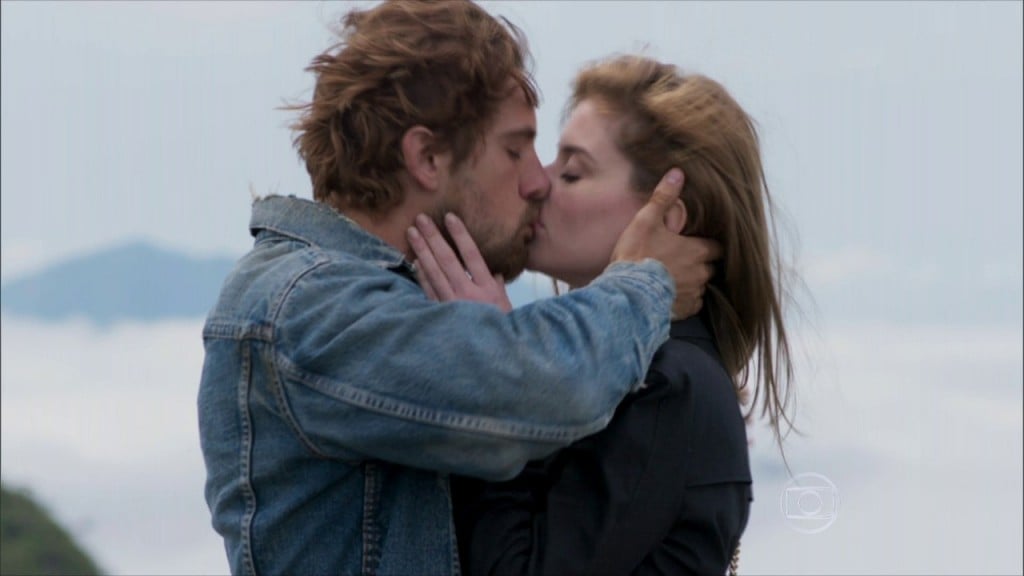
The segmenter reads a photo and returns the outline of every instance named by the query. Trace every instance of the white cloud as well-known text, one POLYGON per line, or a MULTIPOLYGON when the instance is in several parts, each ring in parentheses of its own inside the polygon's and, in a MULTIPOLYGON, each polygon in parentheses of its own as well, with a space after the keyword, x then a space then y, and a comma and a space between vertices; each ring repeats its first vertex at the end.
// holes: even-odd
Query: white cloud
POLYGON ((4 317, 2 324, 2 468, 5 482, 28 485, 81 539, 105 569, 115 574, 226 574, 227 566, 220 540, 211 529, 202 491, 205 474, 199 449, 195 401, 202 358, 199 320, 160 323, 155 325, 125 324, 104 332, 85 323, 40 324, 4 317))
MULTIPOLYGON (((743 546, 743 573, 892 573, 893 569, 931 573, 1020 573, 1021 525, 1022 336, 1020 329, 1001 327, 960 328, 879 324, 831 326, 819 335, 797 334, 800 355, 798 421, 808 436, 791 439, 786 448, 794 472, 823 473, 837 485, 843 500, 836 523, 822 534, 804 535, 787 529, 778 501, 785 482, 780 459, 763 428, 757 428, 753 454, 756 502, 743 546)), ((227 571, 221 541, 211 528, 202 493, 204 471, 198 446, 195 401, 202 356, 199 320, 145 325, 120 325, 104 331, 83 323, 41 324, 3 317, 2 326, 2 465, 5 482, 27 483, 115 574, 207 574, 227 571)))
POLYGON ((1012 246, 1000 250, 971 251, 961 240, 948 240, 957 250, 938 245, 927 254, 916 254, 898 242, 875 246, 864 243, 852 243, 831 251, 819 251, 795 265, 798 278, 808 290, 796 292, 796 303, 809 310, 819 305, 832 319, 862 322, 866 321, 928 323, 954 323, 964 326, 984 324, 1002 324, 1008 326, 1020 326, 1022 301, 1024 295, 1020 249, 1012 246))
POLYGON ((841 284, 853 280, 864 280, 870 277, 880 277, 892 268, 891 258, 885 255, 861 245, 851 245, 830 253, 817 255, 809 259, 802 272, 808 284, 817 288, 823 288, 841 284))
POLYGON ((986 288, 1001 288, 1006 287, 1015 288, 1019 293, 1024 285, 1024 263, 1019 253, 1015 255, 1007 255, 1003 257, 993 256, 983 264, 981 274, 978 280, 981 287, 986 288))
POLYGON ((778 472, 778 458, 763 429, 758 429, 753 456, 763 474, 755 479, 755 508, 744 542, 746 559, 740 568, 747 573, 788 574, 887 573, 1020 573, 1019 543, 1022 537, 1021 484, 1024 468, 1022 461, 1022 338, 1020 328, 916 326, 880 324, 836 327, 824 332, 813 357, 815 372, 802 365, 796 383, 800 400, 797 417, 806 437, 792 437, 786 448, 794 474, 813 472, 825 475, 837 485, 842 503, 836 522, 823 533, 806 535, 787 528, 780 501, 787 479, 778 472))

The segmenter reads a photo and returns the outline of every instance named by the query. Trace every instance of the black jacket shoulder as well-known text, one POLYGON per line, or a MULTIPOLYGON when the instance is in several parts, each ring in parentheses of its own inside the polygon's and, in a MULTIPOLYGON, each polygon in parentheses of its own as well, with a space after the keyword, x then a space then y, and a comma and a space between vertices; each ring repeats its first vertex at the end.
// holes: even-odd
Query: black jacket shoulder
MULTIPOLYGON (((686 427, 676 437, 686 439, 685 454, 686 486, 694 486, 723 482, 751 482, 747 445, 746 426, 742 416, 733 382, 725 370, 711 335, 701 320, 695 317, 687 320, 674 322, 671 328, 671 337, 657 352, 647 374, 648 389, 640 393, 661 396, 680 414, 679 424, 686 427)), ((627 398, 627 403, 637 399, 627 398)))

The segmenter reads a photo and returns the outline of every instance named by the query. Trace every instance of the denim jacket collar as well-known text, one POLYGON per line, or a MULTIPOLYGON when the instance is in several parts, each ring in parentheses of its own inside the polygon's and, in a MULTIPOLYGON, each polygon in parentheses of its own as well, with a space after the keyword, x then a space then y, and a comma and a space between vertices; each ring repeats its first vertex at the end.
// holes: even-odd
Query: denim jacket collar
POLYGON ((322 249, 348 252, 363 260, 410 277, 415 276, 413 267, 398 250, 362 228, 354 221, 326 204, 292 196, 280 196, 274 195, 254 200, 249 232, 255 237, 260 230, 266 230, 305 242, 322 249))

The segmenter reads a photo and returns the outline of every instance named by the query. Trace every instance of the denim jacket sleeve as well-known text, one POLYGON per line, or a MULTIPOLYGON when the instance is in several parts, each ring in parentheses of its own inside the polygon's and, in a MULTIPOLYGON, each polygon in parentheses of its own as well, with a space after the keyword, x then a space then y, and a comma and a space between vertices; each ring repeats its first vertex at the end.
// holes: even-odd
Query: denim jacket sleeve
POLYGON ((657 261, 613 265, 589 286, 562 296, 538 301, 505 314, 491 305, 469 302, 433 303, 412 281, 363 261, 319 257, 285 289, 273 311, 272 363, 282 411, 307 447, 323 457, 352 459, 375 458, 415 467, 493 479, 510 479, 527 463, 606 426, 620 400, 640 383, 655 351, 667 339, 674 289, 667 271, 657 261))

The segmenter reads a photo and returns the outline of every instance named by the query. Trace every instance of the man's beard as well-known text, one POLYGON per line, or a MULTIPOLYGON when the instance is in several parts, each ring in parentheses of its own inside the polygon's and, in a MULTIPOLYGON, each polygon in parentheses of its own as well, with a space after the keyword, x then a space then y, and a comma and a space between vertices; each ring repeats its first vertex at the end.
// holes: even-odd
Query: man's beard
POLYGON ((500 231, 486 225, 483 216, 479 214, 479 203, 474 204, 478 209, 468 213, 465 205, 466 196, 478 193, 463 181, 461 189, 448 195, 436 209, 429 214, 445 239, 461 262, 465 265, 453 239, 444 223, 444 215, 449 212, 458 216, 463 222, 477 246, 480 253, 492 274, 501 274, 506 282, 511 282, 523 272, 528 258, 528 247, 520 232, 536 221, 539 210, 539 204, 531 202, 512 231, 513 237, 502 237, 500 231))

